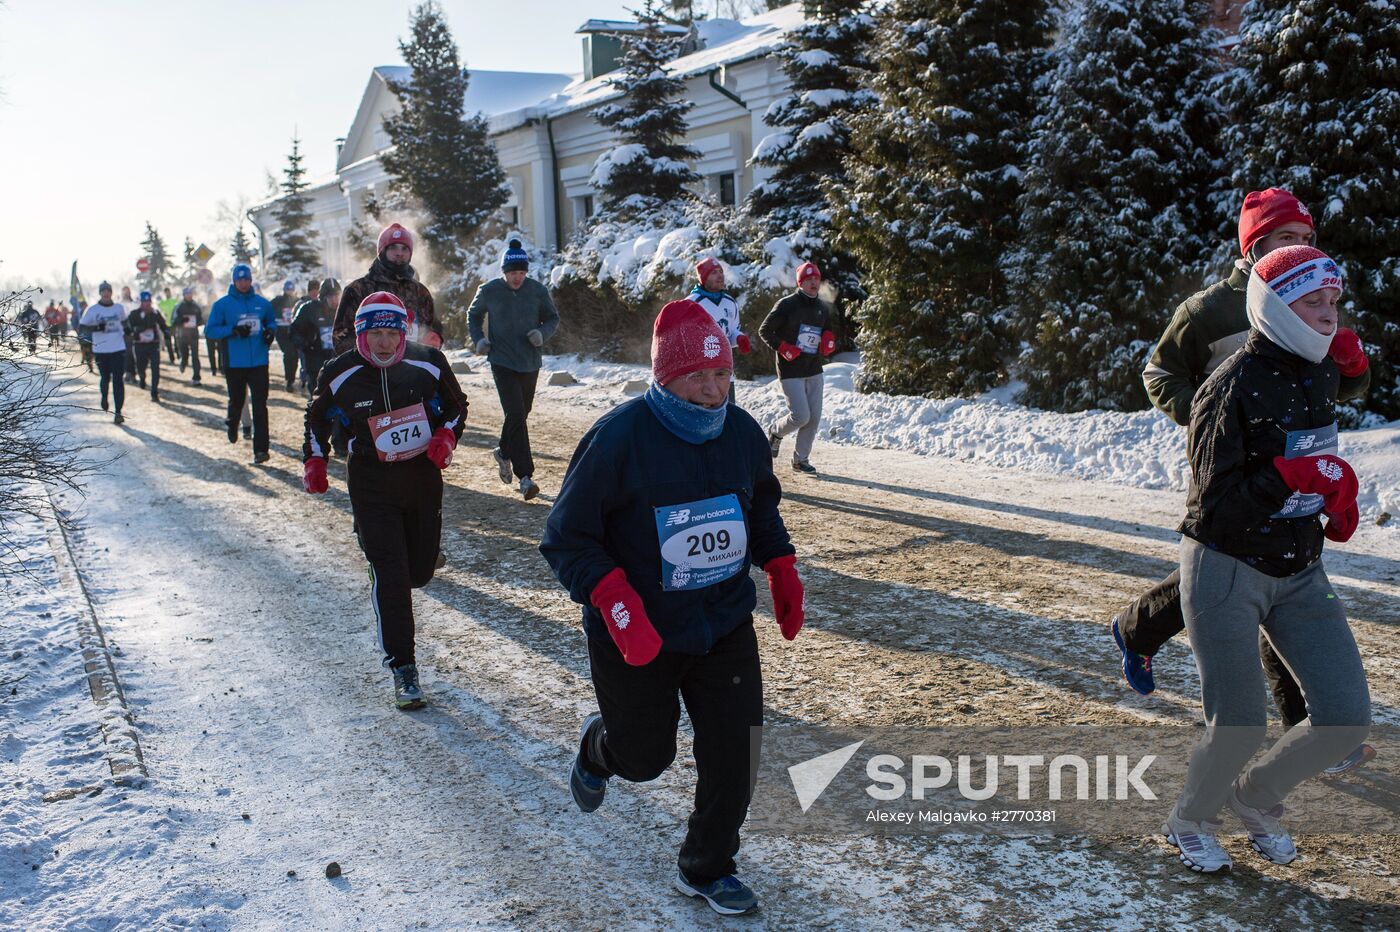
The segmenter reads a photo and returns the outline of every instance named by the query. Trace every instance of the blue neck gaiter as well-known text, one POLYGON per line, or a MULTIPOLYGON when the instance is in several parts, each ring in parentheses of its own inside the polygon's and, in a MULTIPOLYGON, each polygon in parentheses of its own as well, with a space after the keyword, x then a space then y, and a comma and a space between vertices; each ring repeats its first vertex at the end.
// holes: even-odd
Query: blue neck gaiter
POLYGON ((723 430, 728 404, 712 409, 687 402, 653 381, 644 396, 646 402, 661 423, 676 436, 689 443, 698 445, 717 438, 723 430))

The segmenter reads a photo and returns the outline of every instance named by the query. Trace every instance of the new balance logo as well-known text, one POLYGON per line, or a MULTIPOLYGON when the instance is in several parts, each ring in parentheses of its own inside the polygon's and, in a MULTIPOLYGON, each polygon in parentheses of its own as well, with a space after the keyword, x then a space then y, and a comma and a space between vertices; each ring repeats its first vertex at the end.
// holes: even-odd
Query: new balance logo
POLYGON ((382 427, 388 426, 392 422, 392 418, 388 416, 384 416, 378 419, 377 426, 382 427))
POLYGON ((1296 445, 1296 450, 1305 450, 1310 449, 1316 444, 1316 434, 1311 434, 1299 438, 1296 445))
POLYGON ((689 509, 679 509, 668 516, 664 526, 668 527, 675 526, 679 526, 688 523, 691 513, 689 509))

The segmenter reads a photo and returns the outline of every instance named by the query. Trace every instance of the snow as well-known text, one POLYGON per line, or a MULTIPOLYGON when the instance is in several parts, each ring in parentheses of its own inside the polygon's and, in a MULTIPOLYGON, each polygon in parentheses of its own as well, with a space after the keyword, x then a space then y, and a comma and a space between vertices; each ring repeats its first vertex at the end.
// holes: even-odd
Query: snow
MULTIPOLYGON (((469 69, 468 87, 464 99, 464 109, 467 114, 478 113, 490 117, 518 110, 559 92, 575 80, 575 74, 482 70, 469 69)), ((412 69, 407 66, 377 66, 374 71, 387 79, 402 82, 411 81, 412 69)))

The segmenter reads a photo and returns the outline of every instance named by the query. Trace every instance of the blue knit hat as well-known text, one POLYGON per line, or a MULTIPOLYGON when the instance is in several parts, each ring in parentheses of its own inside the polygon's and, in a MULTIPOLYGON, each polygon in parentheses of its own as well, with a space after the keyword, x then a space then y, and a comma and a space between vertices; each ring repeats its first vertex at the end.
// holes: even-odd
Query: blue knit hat
POLYGON ((501 265, 503 272, 518 271, 528 271, 529 259, 519 239, 511 239, 507 249, 502 258, 501 265))
POLYGON ((233 266, 232 273, 232 281, 236 282, 240 280, 252 281, 252 271, 250 266, 241 263, 233 266))
POLYGON ((151 300, 152 296, 151 292, 142 290, 139 294, 139 300, 142 302, 146 302, 151 300))

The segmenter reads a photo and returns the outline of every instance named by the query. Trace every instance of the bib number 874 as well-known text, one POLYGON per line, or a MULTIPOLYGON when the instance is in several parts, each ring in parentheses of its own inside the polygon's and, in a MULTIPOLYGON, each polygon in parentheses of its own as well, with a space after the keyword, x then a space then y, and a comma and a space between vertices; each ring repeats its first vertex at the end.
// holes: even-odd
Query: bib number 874
POLYGON ((421 439, 422 435, 420 426, 415 424, 401 429, 390 431, 390 441, 393 446, 401 446, 413 440, 421 439))
POLYGON ((690 545, 688 555, 697 556, 703 553, 709 554, 718 550, 722 551, 730 548, 732 538, 727 530, 721 530, 717 533, 704 532, 698 535, 689 535, 686 539, 690 545))

